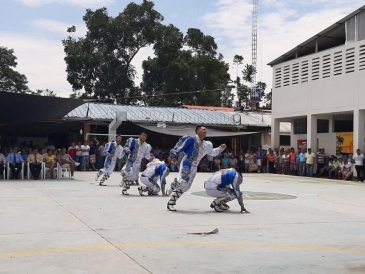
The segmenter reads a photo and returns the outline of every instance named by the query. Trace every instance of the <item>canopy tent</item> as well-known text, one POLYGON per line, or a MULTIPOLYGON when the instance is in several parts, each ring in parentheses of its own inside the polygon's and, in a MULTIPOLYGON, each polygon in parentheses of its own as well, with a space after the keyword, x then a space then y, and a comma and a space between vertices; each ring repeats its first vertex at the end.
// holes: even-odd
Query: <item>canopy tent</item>
POLYGON ((25 124, 35 122, 41 122, 61 119, 68 113, 84 103, 83 100, 43 96, 23 94, 7 92, 0 92, 0 125, 6 125, 25 124))

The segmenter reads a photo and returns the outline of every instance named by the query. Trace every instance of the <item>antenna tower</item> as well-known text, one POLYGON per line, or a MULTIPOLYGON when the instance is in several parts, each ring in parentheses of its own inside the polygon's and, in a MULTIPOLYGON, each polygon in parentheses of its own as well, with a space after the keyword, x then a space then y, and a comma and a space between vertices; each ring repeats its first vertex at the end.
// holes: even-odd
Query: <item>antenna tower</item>
POLYGON ((252 98, 254 99, 255 97, 256 76, 257 60, 257 34, 258 14, 258 0, 253 0, 252 22, 252 66, 255 71, 253 74, 252 82, 251 97, 252 107, 256 108, 256 102, 252 98))

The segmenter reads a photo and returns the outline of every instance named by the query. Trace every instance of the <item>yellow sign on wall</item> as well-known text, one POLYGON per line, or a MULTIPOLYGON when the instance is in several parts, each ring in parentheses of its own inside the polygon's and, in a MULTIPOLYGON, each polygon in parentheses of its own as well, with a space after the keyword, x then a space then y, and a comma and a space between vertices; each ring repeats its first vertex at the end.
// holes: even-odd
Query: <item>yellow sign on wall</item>
POLYGON ((343 153, 353 153, 353 132, 337 132, 336 135, 336 149, 338 149, 343 153))

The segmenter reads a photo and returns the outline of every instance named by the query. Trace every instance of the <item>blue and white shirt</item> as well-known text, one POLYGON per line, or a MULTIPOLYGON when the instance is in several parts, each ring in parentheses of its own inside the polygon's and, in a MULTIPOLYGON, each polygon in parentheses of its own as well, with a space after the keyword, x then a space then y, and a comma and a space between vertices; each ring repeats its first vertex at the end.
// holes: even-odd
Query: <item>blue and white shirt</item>
POLYGON ((135 139, 136 138, 129 138, 123 149, 126 152, 130 152, 127 160, 127 164, 132 165, 136 164, 136 165, 140 164, 143 158, 145 158, 148 160, 150 159, 150 155, 151 147, 148 143, 145 142, 141 143, 139 138, 135 139))

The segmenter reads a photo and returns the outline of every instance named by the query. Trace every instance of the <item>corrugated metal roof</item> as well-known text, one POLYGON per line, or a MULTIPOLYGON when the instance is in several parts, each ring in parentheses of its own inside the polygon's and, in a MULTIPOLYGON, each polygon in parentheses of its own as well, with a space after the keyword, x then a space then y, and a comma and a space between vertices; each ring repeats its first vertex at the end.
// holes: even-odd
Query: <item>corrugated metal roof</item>
POLYGON ((116 111, 126 111, 128 121, 135 122, 169 122, 191 124, 222 125, 239 125, 236 113, 231 113, 208 110, 196 109, 190 109, 167 107, 147 107, 143 106, 121 105, 98 103, 90 103, 92 102, 83 104, 66 115, 65 118, 77 118, 82 119, 89 118, 95 120, 105 120, 110 121, 114 119, 116 111))
POLYGON ((189 105, 182 105, 182 107, 190 109, 202 109, 211 110, 220 111, 233 112, 234 110, 234 108, 228 107, 221 107, 205 106, 189 105))

